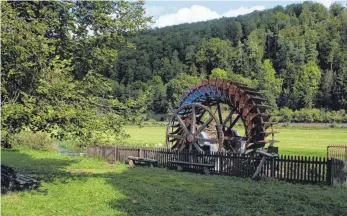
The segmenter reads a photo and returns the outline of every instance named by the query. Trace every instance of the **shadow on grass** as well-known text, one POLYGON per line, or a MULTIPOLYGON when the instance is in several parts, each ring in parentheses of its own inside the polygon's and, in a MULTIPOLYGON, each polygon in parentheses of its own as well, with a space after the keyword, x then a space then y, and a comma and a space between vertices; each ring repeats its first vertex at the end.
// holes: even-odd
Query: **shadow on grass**
MULTIPOLYGON (((9 166, 14 168, 16 173, 27 175, 45 182, 51 182, 58 178, 61 179, 74 177, 78 176, 83 177, 83 176, 70 173, 65 169, 70 165, 79 161, 65 157, 64 159, 56 158, 35 158, 28 154, 22 152, 18 150, 2 150, 1 155, 1 164, 9 166)), ((47 154, 47 152, 42 152, 42 154, 47 154)), ((40 154, 40 152, 37 153, 40 154)))
POLYGON ((125 212, 129 215, 240 215, 295 215, 299 214, 316 215, 347 215, 347 188, 343 189, 323 187, 312 185, 293 184, 271 180, 256 182, 246 179, 234 177, 220 176, 204 176, 199 174, 185 173, 181 173, 159 168, 147 168, 135 167, 129 169, 125 172, 117 175, 109 174, 108 181, 115 189, 120 191, 128 197, 125 199, 112 201, 108 204, 113 208, 125 212))
MULTIPOLYGON (((346 215, 347 209, 347 189, 294 184, 270 180, 256 182, 246 179, 222 176, 204 176, 199 174, 181 173, 161 168, 151 168, 135 167, 125 169, 121 172, 108 171, 100 173, 87 173, 80 169, 81 172, 72 172, 67 169, 76 163, 73 159, 43 158, 36 158, 20 152, 13 152, 6 156, 5 162, 14 167, 23 173, 40 177, 44 182, 51 182, 55 180, 67 184, 76 179, 86 181, 91 178, 101 179, 107 187, 113 188, 113 193, 122 194, 121 198, 100 199, 101 204, 106 204, 111 211, 123 213, 127 215, 236 215, 319 215, 346 215)), ((84 192, 78 188, 75 193, 84 192)), ((100 191, 105 186, 98 185, 100 191)), ((96 214, 101 214, 96 207, 96 214)), ((89 207, 87 202, 84 207, 89 207)), ((77 212, 69 212, 73 215, 77 212)), ((82 168, 77 166, 74 168, 82 168)))

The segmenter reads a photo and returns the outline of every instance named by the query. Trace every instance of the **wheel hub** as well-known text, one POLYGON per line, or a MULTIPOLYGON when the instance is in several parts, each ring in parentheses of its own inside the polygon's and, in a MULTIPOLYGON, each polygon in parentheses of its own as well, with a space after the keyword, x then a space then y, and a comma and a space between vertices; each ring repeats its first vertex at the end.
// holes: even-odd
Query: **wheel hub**
POLYGON ((189 142, 192 142, 194 139, 194 135, 190 134, 192 135, 188 135, 187 138, 188 143, 189 142))

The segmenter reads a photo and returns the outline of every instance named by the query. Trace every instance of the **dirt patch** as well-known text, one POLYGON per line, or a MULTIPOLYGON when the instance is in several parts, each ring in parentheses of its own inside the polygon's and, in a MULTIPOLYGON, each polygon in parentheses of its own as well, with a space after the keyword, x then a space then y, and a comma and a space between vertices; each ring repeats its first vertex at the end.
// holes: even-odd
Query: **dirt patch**
POLYGON ((14 194, 9 194, 5 196, 7 196, 7 198, 5 199, 12 201, 10 202, 15 202, 20 201, 20 197, 18 195, 14 194))
POLYGON ((71 173, 95 173, 98 171, 94 169, 69 169, 67 170, 71 173))

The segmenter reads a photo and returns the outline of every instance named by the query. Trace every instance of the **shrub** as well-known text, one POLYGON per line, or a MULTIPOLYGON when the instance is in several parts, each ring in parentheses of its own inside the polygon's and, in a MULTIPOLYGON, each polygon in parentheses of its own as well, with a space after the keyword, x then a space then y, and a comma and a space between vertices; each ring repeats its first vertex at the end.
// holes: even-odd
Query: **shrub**
POLYGON ((54 141, 47 133, 39 132, 34 133, 30 131, 25 131, 18 134, 13 134, 8 137, 8 141, 11 146, 15 148, 28 148, 38 150, 43 150, 45 151, 54 149, 53 148, 54 141))
POLYGON ((321 122, 334 123, 332 122, 340 123, 347 122, 347 115, 345 110, 331 111, 327 111, 323 109, 311 109, 305 108, 298 110, 294 111, 286 107, 285 107, 273 113, 279 116, 281 122, 305 122, 310 123, 317 122, 321 122))
POLYGON ((324 121, 327 122, 331 123, 334 122, 338 122, 342 123, 343 122, 347 122, 347 118, 346 111, 344 110, 333 111, 335 110, 331 111, 327 111, 325 114, 325 116, 324 121))
POLYGON ((294 118, 294 111, 286 107, 285 107, 281 109, 280 108, 279 115, 281 116, 281 120, 280 121, 288 123, 292 122, 294 118))
POLYGON ((153 123, 157 123, 157 120, 155 119, 149 119, 148 122, 153 123))
POLYGON ((296 122, 305 122, 309 123, 318 122, 323 122, 323 118, 320 110, 318 109, 312 109, 304 108, 300 110, 296 110, 294 113, 294 118, 296 122))
POLYGON ((338 126, 336 122, 334 122, 330 124, 329 127, 332 128, 337 128, 338 126))

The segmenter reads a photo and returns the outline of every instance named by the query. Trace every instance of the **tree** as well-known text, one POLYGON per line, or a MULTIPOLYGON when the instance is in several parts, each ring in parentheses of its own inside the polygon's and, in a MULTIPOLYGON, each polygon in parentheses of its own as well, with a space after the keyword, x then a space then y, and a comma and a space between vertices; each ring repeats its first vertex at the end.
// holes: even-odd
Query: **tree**
POLYGON ((306 2, 302 4, 292 4, 285 7, 277 7, 264 11, 251 13, 246 15, 194 23, 170 26, 164 28, 139 31, 135 34, 125 32, 125 37, 129 43, 136 45, 136 49, 127 48, 126 43, 119 43, 118 34, 114 36, 115 40, 105 38, 101 39, 81 42, 79 46, 72 46, 68 40, 59 40, 63 45, 64 49, 56 46, 60 53, 68 53, 61 50, 69 49, 71 53, 79 50, 75 56, 82 56, 77 62, 81 72, 95 65, 101 65, 94 69, 107 76, 111 74, 110 78, 126 85, 138 81, 146 82, 156 75, 160 76, 165 83, 169 82, 182 72, 205 79, 210 76, 213 69, 218 68, 227 71, 229 78, 258 82, 264 71, 264 62, 267 58, 272 62, 277 78, 283 79, 282 92, 277 100, 278 107, 288 107, 294 110, 307 105, 294 92, 294 85, 304 65, 312 61, 320 68, 322 81, 330 72, 332 78, 330 84, 321 84, 318 90, 320 100, 324 92, 327 103, 321 100, 312 105, 318 108, 323 107, 337 110, 345 107, 346 96, 345 91, 346 82, 345 76, 347 41, 347 12, 344 6, 337 3, 332 5, 329 10, 319 3, 306 2), (115 65, 113 59, 118 59, 115 65))
POLYGON ((228 40, 222 40, 218 38, 212 38, 208 41, 204 39, 200 42, 199 48, 196 56, 196 60, 201 69, 210 74, 213 69, 216 68, 220 68, 226 70, 231 70, 231 64, 230 64, 232 56, 232 46, 230 41, 228 40))
POLYGON ((332 101, 332 91, 334 80, 334 76, 333 71, 329 70, 326 70, 323 76, 323 82, 321 82, 321 89, 319 93, 317 99, 318 97, 321 106, 326 107, 326 108, 331 107, 332 101))
POLYGON ((262 29, 259 29, 252 31, 248 37, 246 43, 245 41, 248 57, 249 55, 249 61, 251 72, 252 74, 246 75, 249 76, 253 76, 258 72, 261 70, 261 61, 264 55, 264 50, 266 38, 266 34, 264 30, 262 29))
POLYGON ((317 64, 312 61, 311 61, 306 64, 302 66, 300 71, 298 71, 294 85, 294 96, 300 101, 300 105, 298 106, 311 108, 314 106, 315 102, 316 95, 320 84, 321 74, 320 70, 317 64))
POLYGON ((233 42, 233 46, 236 46, 241 38, 242 38, 242 26, 239 22, 233 21, 232 21, 228 23, 226 27, 226 33, 227 39, 229 39, 233 42))
POLYGON ((174 107, 175 103, 178 103, 179 101, 179 97, 182 96, 183 92, 187 91, 189 87, 195 85, 198 80, 198 78, 193 76, 190 76, 184 73, 180 73, 175 79, 170 80, 170 81, 166 86, 167 90, 166 92, 166 96, 168 103, 169 107, 174 107))
POLYGON ((223 79, 227 78, 227 72, 225 70, 218 68, 216 68, 212 70, 211 73, 210 78, 221 78, 223 79))
POLYGON ((125 42, 123 35, 145 27, 150 19, 144 17, 143 1, 134 3, 117 1, 103 2, 60 2, 1 2, 2 37, 1 42, 2 66, 2 101, 1 105, 2 115, 2 128, 9 136, 22 130, 28 128, 34 131, 46 131, 59 138, 72 138, 77 142, 87 144, 105 144, 110 142, 109 138, 118 139, 124 137, 121 128, 125 121, 135 121, 139 119, 139 113, 143 112, 146 106, 146 94, 134 101, 130 99, 123 103, 112 97, 112 88, 116 83, 106 77, 113 68, 118 53, 117 48, 130 45, 125 42))
POLYGON ((175 73, 174 69, 171 64, 169 59, 166 57, 165 57, 161 60, 162 62, 162 66, 160 70, 159 74, 162 74, 163 80, 166 83, 173 78, 175 73))
POLYGON ((276 73, 270 60, 266 59, 263 64, 264 71, 262 75, 259 78, 259 88, 261 89, 262 93, 267 100, 270 105, 275 109, 277 108, 276 100, 281 93, 282 89, 282 79, 278 78, 276 78, 276 73))
POLYGON ((162 80, 159 76, 154 76, 150 82, 149 80, 149 84, 152 88, 153 93, 152 100, 151 110, 157 113, 166 113, 168 106, 166 96, 166 88, 162 80))

